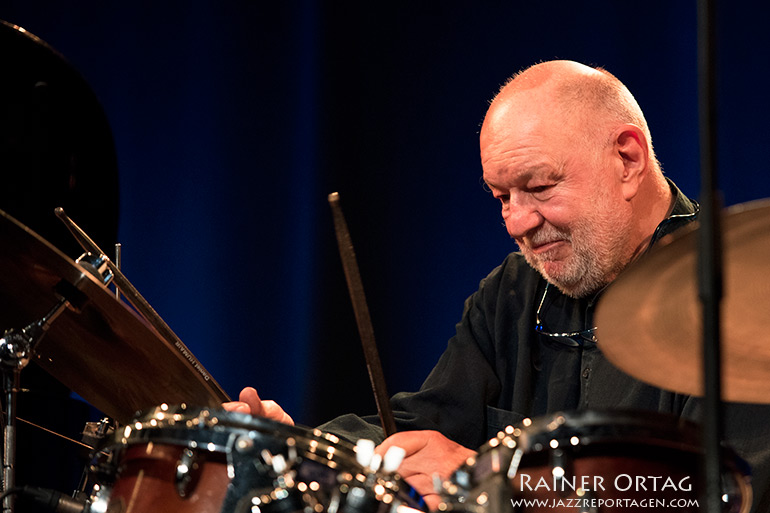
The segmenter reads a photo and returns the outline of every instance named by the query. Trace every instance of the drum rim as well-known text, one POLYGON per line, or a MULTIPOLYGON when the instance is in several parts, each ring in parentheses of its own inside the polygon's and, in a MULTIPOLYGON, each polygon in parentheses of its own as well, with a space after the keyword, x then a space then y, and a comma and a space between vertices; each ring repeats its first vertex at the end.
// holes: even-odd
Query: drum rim
MULTIPOLYGON (((474 460, 479 460, 503 448, 513 451, 517 449, 532 454, 553 450, 551 440, 555 439, 559 447, 580 446, 598 446, 616 444, 638 445, 679 451, 702 455, 701 430, 696 422, 670 413, 632 409, 586 409, 554 412, 523 421, 514 426, 509 426, 480 448, 474 460), (603 432, 590 432, 591 428, 603 428, 603 432), (578 436, 577 443, 573 440, 574 436, 578 436), (639 436, 643 430, 646 436, 639 436)), ((734 451, 727 443, 723 441, 722 446, 725 467, 747 476, 752 474, 749 464, 734 451)), ((466 470, 474 466, 472 462, 463 466, 466 470)))
POLYGON ((516 433, 520 449, 527 451, 535 451, 549 448, 548 444, 554 438, 560 443, 568 443, 572 445, 585 445, 611 443, 631 444, 636 443, 694 451, 698 451, 700 434, 696 423, 671 414, 650 411, 632 410, 580 410, 578 411, 562 411, 534 418, 529 421, 523 421, 518 429, 506 429, 503 433, 509 435, 516 433), (576 444, 573 436, 578 438, 576 444))
POLYGON ((325 459, 323 455, 328 454, 338 460, 343 458, 355 461, 355 450, 352 444, 330 433, 324 432, 316 428, 284 424, 270 419, 252 416, 244 413, 227 411, 223 409, 203 407, 191 407, 185 404, 169 405, 164 404, 137 414, 130 424, 123 426, 105 440, 99 450, 108 451, 150 442, 192 446, 191 448, 213 452, 226 452, 233 435, 255 433, 266 438, 274 438, 276 442, 292 439, 299 452, 310 459, 325 459))

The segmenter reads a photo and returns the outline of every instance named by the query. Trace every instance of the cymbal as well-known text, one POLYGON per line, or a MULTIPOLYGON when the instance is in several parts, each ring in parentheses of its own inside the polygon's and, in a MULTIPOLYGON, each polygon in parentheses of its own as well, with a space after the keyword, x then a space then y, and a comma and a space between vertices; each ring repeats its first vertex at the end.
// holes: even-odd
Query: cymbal
POLYGON ((0 331, 23 327, 40 319, 59 302, 60 281, 75 291, 72 302, 77 303, 76 308, 67 308, 53 322, 49 330, 35 349, 33 358, 42 368, 104 413, 122 423, 130 422, 137 412, 163 404, 189 404, 204 407, 218 407, 228 397, 188 350, 166 341, 154 328, 94 277, 43 239, 7 214, 0 211, 0 307, 0 331))
POLYGON ((44 41, 23 28, 0 20, 0 66, 3 70, 0 81, 0 208, 72 258, 77 258, 83 251, 51 213, 55 207, 63 207, 89 234, 103 248, 110 248, 116 243, 119 201, 118 164, 111 128, 103 108, 91 86, 67 59, 44 41))
MULTIPOLYGON (((697 226, 693 225, 664 239, 646 255, 627 269, 606 290, 599 302, 595 317, 599 346, 608 359, 622 370, 643 381, 667 390, 698 396, 703 396, 702 306, 698 295, 697 258, 697 226)), ((722 221, 723 271, 723 296, 721 306, 722 399, 731 402, 770 403, 770 331, 766 326, 770 304, 770 200, 758 200, 725 209, 722 221)))

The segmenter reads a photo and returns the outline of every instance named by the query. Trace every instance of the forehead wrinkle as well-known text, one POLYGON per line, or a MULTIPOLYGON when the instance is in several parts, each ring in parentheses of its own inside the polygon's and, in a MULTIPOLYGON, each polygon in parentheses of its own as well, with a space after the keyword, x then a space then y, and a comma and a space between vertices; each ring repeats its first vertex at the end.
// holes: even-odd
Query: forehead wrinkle
POLYGON ((520 181, 524 179, 528 179, 537 174, 544 174, 548 177, 562 173, 566 163, 552 155, 547 155, 534 145, 523 148, 508 148, 495 152, 493 156, 487 156, 482 163, 485 180, 488 175, 500 176, 504 174, 508 180, 520 181))

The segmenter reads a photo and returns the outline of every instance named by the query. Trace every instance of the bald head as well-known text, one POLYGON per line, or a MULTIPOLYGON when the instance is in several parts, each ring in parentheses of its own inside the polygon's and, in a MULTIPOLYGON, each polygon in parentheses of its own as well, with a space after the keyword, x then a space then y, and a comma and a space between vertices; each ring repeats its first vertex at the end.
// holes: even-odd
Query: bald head
POLYGON ((600 71, 577 62, 564 60, 555 60, 536 64, 514 75, 501 89, 500 93, 510 94, 516 91, 534 90, 578 79, 588 79, 592 77, 598 77, 601 73, 600 71))
POLYGON ((609 135, 613 126, 629 124, 639 127, 645 137, 652 171, 660 172, 660 166, 655 158, 648 126, 642 111, 632 94, 614 75, 600 68, 593 68, 577 62, 564 60, 556 60, 536 64, 518 73, 509 79, 491 103, 482 130, 494 128, 495 122, 506 122, 506 117, 519 116, 548 116, 555 122, 573 129, 572 137, 578 137, 587 144, 610 144, 609 135))

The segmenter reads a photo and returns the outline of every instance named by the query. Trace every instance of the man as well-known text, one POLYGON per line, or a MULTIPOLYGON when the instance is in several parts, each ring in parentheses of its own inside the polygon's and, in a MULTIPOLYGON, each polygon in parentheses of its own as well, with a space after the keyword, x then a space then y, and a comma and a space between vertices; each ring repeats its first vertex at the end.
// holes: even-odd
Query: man
MULTIPOLYGON (((477 292, 468 299, 457 332, 419 392, 397 394, 392 401, 399 432, 381 443, 378 452, 397 444, 408 451, 399 471, 432 507, 437 502, 432 483, 432 475, 447 476, 504 426, 556 411, 617 408, 651 410, 699 419, 699 400, 657 389, 627 376, 608 363, 598 348, 591 316, 602 290, 659 238, 696 219, 698 207, 665 178, 653 150, 650 133, 641 110, 627 88, 611 74, 570 61, 552 61, 536 65, 515 76, 501 90, 488 109, 479 137, 484 180, 500 204, 506 229, 520 248, 482 281, 477 292)), ((766 489, 770 444, 759 406, 736 407, 726 433, 737 438, 739 452, 755 466, 758 493, 766 489)), ((346 437, 383 439, 375 420, 348 415, 320 427, 346 437)), ((288 422, 289 418, 276 403, 261 401, 254 389, 244 389, 238 401, 225 407, 288 422)))

